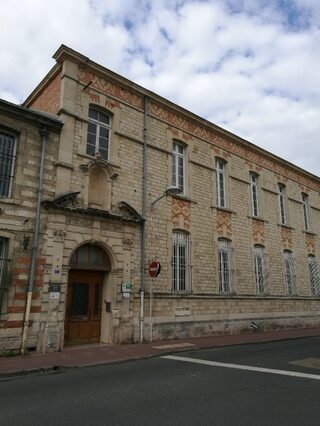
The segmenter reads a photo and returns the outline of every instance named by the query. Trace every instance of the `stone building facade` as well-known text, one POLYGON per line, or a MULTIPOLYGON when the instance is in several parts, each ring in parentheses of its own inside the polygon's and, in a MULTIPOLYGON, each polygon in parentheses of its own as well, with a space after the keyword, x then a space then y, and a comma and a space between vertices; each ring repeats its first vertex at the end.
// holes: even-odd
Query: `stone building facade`
MULTIPOLYGON (((62 123, 59 119, 0 100, 0 308, 0 352, 15 349, 20 349, 26 311, 26 301, 32 254, 39 187, 39 166, 45 138, 45 154, 42 197, 47 198, 55 197, 55 172, 54 161, 57 156, 62 123)), ((28 338, 28 347, 36 347, 40 330, 40 322, 42 307, 42 296, 45 285, 44 277, 46 265, 45 242, 45 222, 41 222, 40 235, 36 258, 34 275, 32 284, 33 289, 28 338)))
MULTIPOLYGON (((64 345, 92 342, 119 343, 224 333, 254 332, 283 328, 319 326, 320 288, 319 262, 320 179, 116 74, 65 46, 61 46, 55 54, 56 65, 25 101, 24 108, 54 114, 64 124, 47 171, 53 174, 50 189, 43 198, 41 213, 41 252, 38 262, 43 262, 43 274, 38 299, 33 299, 31 314, 34 333, 29 330, 27 345, 41 351, 62 349, 64 345), (157 260, 161 265, 161 271, 157 278, 149 278, 148 271, 149 262, 157 260), (172 187, 179 188, 180 193, 172 196, 172 187)), ((3 311, 8 321, 11 316, 9 298, 3 302, 3 311)), ((22 296, 19 304, 24 307, 25 301, 22 296)), ((10 330, 4 325, 9 339, 10 330)))

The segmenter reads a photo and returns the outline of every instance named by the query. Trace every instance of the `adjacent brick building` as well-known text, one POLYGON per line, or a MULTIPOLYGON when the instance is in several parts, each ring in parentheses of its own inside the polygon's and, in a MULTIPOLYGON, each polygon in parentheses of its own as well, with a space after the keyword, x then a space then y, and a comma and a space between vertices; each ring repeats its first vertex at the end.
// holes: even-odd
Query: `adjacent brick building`
MULTIPOLYGON (((63 124, 60 136, 52 146, 52 153, 45 169, 53 178, 46 182, 41 211, 41 242, 37 260, 41 273, 35 282, 26 347, 41 351, 62 349, 63 345, 92 342, 120 343, 150 338, 157 339, 186 337, 215 333, 236 333, 250 330, 263 331, 278 328, 319 326, 320 288, 319 269, 320 179, 108 70, 69 48, 62 45, 54 55, 57 63, 25 102, 23 112, 28 108, 56 115, 63 124), (161 263, 160 275, 152 280, 148 275, 148 266, 153 259, 161 263), (173 195, 172 187, 180 188, 180 194, 173 195), (152 287, 152 302, 150 310, 150 291, 152 287)), ((12 293, 16 281, 7 279, 8 292, 2 303, 3 347, 19 348, 20 324, 9 330, 8 322, 18 320, 10 307, 25 306, 25 282, 21 283, 19 298, 12 293)), ((0 205, 7 206, 15 196, 14 185, 12 195, 1 196, 0 205)), ((11 256, 11 270, 22 266, 17 256, 11 256)), ((16 240, 16 233, 6 236, 0 229, 0 237, 16 240)), ((18 217, 23 206, 15 205, 15 213, 18 217)), ((0 122, 14 131, 16 124, 0 122)), ((25 267, 22 280, 29 273, 25 267)), ((12 182, 19 182, 17 173, 12 182)), ((19 146, 18 157, 23 154, 19 146)))

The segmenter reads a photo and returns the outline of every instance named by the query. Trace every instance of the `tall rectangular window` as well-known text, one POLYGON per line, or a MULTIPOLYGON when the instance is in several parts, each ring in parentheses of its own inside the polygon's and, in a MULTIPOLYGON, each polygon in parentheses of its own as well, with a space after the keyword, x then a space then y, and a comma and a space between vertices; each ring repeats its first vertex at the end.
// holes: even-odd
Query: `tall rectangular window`
POLYGON ((172 185, 177 187, 181 190, 181 195, 185 195, 185 146, 177 142, 173 142, 172 165, 172 185))
POLYGON ((285 201, 285 189, 284 185, 280 184, 278 184, 279 196, 279 202, 280 218, 280 222, 283 226, 284 225, 286 224, 286 220, 285 201))
POLYGON ((16 154, 16 137, 13 135, 6 132, 0 130, 0 197, 11 197, 13 179, 14 177, 14 170, 16 154))
POLYGON ((259 215, 259 210, 258 191, 258 175, 254 173, 250 173, 250 180, 251 196, 252 210, 252 214, 254 217, 258 217, 259 215))
POLYGON ((292 252, 291 252, 287 250, 283 253, 284 260, 285 278, 287 290, 289 295, 295 295, 296 293, 296 282, 295 265, 294 258, 292 252))
POLYGON ((304 193, 302 193, 303 214, 304 226, 304 228, 307 232, 309 229, 309 204, 308 195, 304 193))
POLYGON ((225 167, 225 163, 224 161, 220 159, 216 159, 216 165, 215 163, 216 169, 216 202, 218 207, 226 207, 226 186, 225 167))
POLYGON ((320 296, 320 277, 318 265, 317 261, 315 257, 316 256, 308 255, 309 272, 311 291, 314 296, 320 296))
POLYGON ((254 264, 256 284, 256 289, 258 294, 263 294, 267 292, 268 288, 268 278, 266 260, 266 256, 264 247, 259 246, 255 246, 254 249, 254 264))
POLYGON ((172 235, 172 287, 173 291, 178 292, 187 292, 191 290, 190 263, 190 244, 189 235, 185 233, 181 232, 174 232, 172 235))
POLYGON ((87 139, 87 146, 86 153, 89 155, 94 156, 99 153, 103 159, 107 160, 109 156, 110 135, 111 121, 109 115, 97 109, 91 108, 89 110, 89 117, 87 139))
POLYGON ((218 239, 218 262, 219 284, 219 293, 233 293, 234 289, 233 252, 230 241, 225 239, 218 239))

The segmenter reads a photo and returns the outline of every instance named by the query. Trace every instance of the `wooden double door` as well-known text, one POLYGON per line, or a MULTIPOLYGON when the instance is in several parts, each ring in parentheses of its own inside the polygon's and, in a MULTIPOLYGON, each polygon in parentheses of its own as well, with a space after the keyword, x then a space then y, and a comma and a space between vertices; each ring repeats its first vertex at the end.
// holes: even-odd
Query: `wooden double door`
POLYGON ((103 272, 98 271, 78 270, 70 270, 69 276, 65 325, 65 345, 73 345, 89 343, 96 343, 100 341, 101 320, 102 300, 103 276, 103 272))

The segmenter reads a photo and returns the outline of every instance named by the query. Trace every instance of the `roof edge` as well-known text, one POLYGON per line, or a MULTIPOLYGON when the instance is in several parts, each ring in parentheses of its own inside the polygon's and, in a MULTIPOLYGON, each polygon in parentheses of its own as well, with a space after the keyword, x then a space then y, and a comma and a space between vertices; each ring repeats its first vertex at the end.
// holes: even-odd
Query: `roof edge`
POLYGON ((31 93, 24 101, 21 106, 27 107, 36 99, 57 75, 60 71, 61 69, 61 65, 60 63, 56 63, 43 78, 40 82, 31 93))
POLYGON ((21 115, 28 120, 35 121, 43 125, 46 125, 53 129, 60 130, 63 126, 62 121, 57 118, 52 116, 52 117, 45 113, 23 106, 15 104, 0 98, 0 110, 7 111, 12 114, 21 117, 21 115))
POLYGON ((43 79, 33 92, 29 96, 22 105, 26 107, 36 95, 41 92, 61 68, 61 65, 66 58, 72 59, 77 62, 94 70, 100 74, 108 74, 108 77, 127 86, 132 90, 136 90, 140 95, 148 97, 159 103, 164 104, 171 109, 188 116, 192 119, 201 123, 215 132, 220 136, 226 137, 235 143, 239 143, 252 150, 262 155, 296 171, 297 172, 308 176, 319 183, 320 177, 286 160, 231 132, 194 113, 179 105, 145 88, 115 72, 93 61, 88 57, 63 44, 62 43, 52 57, 58 62, 43 79))

